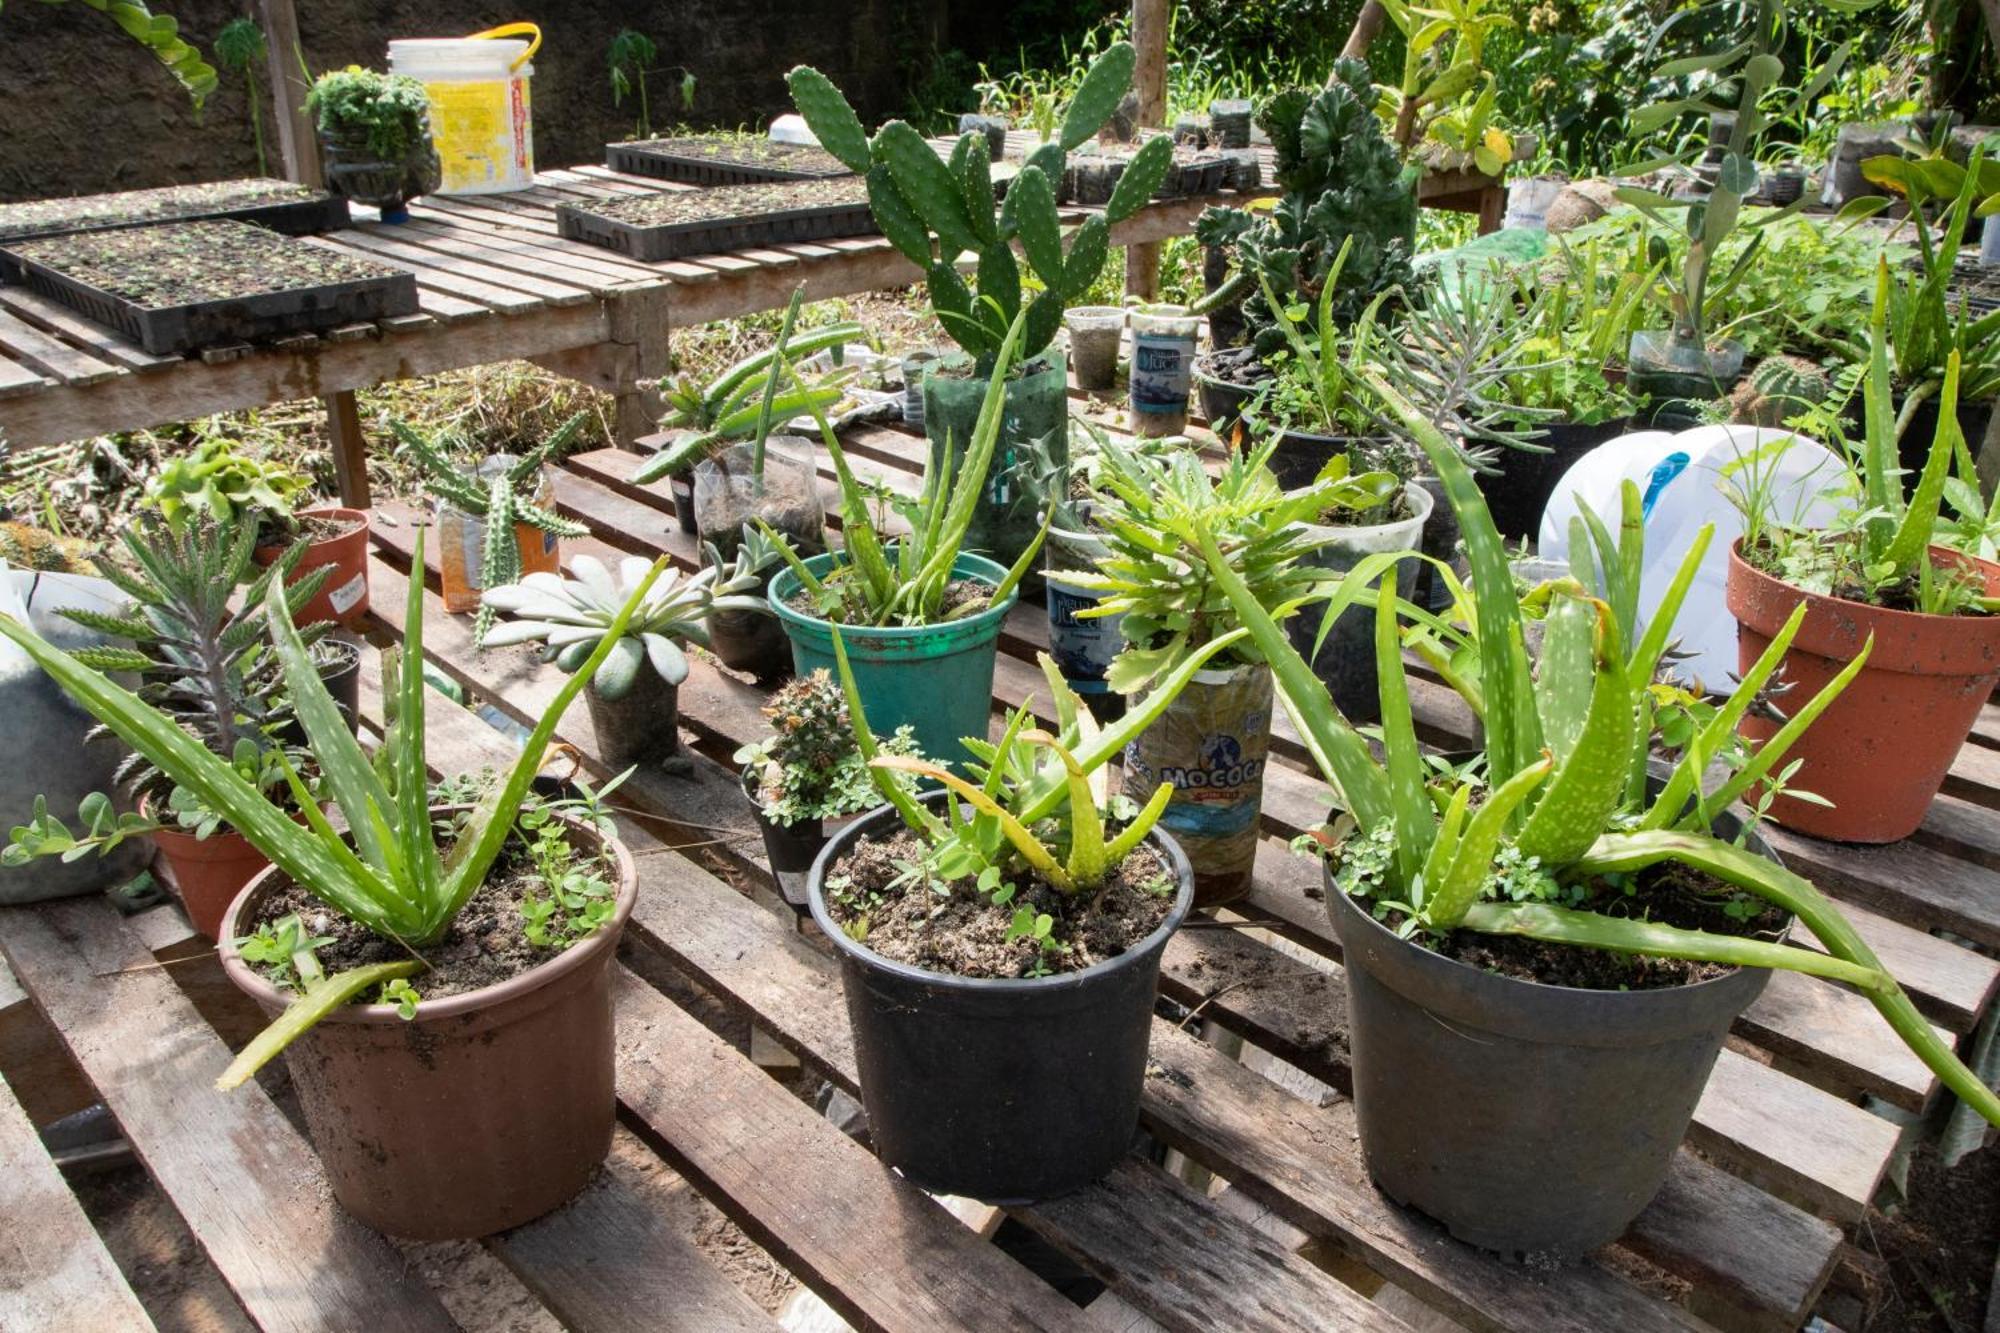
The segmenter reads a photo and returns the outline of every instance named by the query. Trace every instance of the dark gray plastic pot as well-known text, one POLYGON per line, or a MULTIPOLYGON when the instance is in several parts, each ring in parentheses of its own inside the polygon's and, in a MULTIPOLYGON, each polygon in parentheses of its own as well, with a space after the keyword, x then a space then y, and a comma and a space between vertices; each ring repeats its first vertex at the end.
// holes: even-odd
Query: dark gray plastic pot
MULTIPOLYGON (((1289 639, 1327 689, 1343 716, 1356 723, 1372 722, 1380 717, 1379 681, 1374 643, 1374 610, 1357 604, 1343 611, 1317 652, 1313 651, 1323 617, 1311 605, 1285 623, 1289 639)), ((1327 536, 1327 543, 1303 558, 1303 563, 1345 574, 1369 554, 1416 550, 1434 503, 1429 492, 1413 482, 1404 488, 1413 515, 1395 522, 1365 526, 1315 528, 1314 536, 1327 536)), ((1412 559, 1401 562, 1397 569, 1398 594, 1406 599, 1412 596, 1419 580, 1420 562, 1412 559)))
POLYGON ((788 824, 779 822, 770 816, 758 796, 756 771, 746 766, 741 775, 744 790, 751 800, 763 840, 769 865, 781 896, 788 905, 803 914, 808 902, 806 885, 809 872, 830 838, 853 821, 855 815, 834 819, 807 819, 788 824))
MULTIPOLYGON (((813 918, 838 951, 870 1135, 880 1159, 922 1189, 1003 1204, 1029 1203, 1072 1193, 1104 1175, 1129 1151, 1137 1128, 1161 954, 1193 903, 1193 875, 1176 842, 1156 828, 1148 841, 1167 858, 1179 886, 1172 909, 1160 927, 1125 953, 1081 971, 1030 979, 976 979, 940 974, 884 958, 848 937, 828 914, 824 878, 855 841, 901 829, 900 815, 886 806, 854 822, 831 840, 811 869, 808 887, 813 918)), ((925 798, 941 805, 942 792, 925 798)))
MULTIPOLYGON (((1582 1254, 1617 1239, 1658 1193, 1731 1024, 1768 984, 1768 970, 1748 969, 1676 989, 1616 992, 1543 985, 1488 973, 1402 940, 1336 887, 1328 869, 1325 895, 1346 962, 1353 1090, 1364 1156, 1375 1182, 1391 1197, 1434 1218, 1466 1242, 1505 1253, 1582 1254)), ((1729 815, 1716 822, 1718 836, 1734 836, 1738 823, 1729 815)), ((1767 844, 1753 836, 1750 849, 1774 860, 1767 844)))

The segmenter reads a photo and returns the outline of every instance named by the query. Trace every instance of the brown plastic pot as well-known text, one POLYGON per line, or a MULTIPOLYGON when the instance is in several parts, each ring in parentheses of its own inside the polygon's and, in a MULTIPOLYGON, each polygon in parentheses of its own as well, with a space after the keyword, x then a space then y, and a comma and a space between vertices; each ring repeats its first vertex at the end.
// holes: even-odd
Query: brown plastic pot
MULTIPOLYGON (((171 827, 161 827, 151 835, 167 863, 188 918, 198 934, 212 941, 221 941, 228 907, 248 883, 271 865, 269 859, 235 830, 222 826, 205 839, 171 827)), ((141 800, 140 814, 150 814, 150 802, 141 800)))
MULTIPOLYGON (((405 1021, 388 1005, 350 1005, 331 1014, 287 1048, 285 1058, 334 1197, 356 1218, 388 1234, 422 1240, 469 1239, 521 1225, 564 1204, 586 1185, 609 1150, 615 1110, 613 1025, 609 975, 620 935, 636 898, 636 866, 622 843, 604 842, 617 864, 617 911, 607 927, 562 954, 498 985, 420 1004, 413 1020, 405 1021)), ((271 1016, 281 1012, 288 999, 242 962, 225 937, 220 954, 229 979, 271 1016)), ((276 868, 247 886, 228 910, 226 936, 238 935, 263 896, 282 883, 276 868)), ((572 837, 596 843, 596 831, 571 822, 572 837)))
MULTIPOLYGON (((318 518, 355 525, 337 537, 311 543, 287 581, 293 584, 325 565, 334 567, 319 593, 294 617, 301 626, 321 621, 337 621, 351 628, 360 626, 370 605, 367 565, 370 520, 366 511, 340 507, 322 507, 299 511, 297 518, 318 518)), ((281 543, 258 548, 254 557, 260 565, 270 565, 282 556, 287 547, 281 543)))
MULTIPOLYGON (((1915 832, 2000 674, 2000 615, 1941 616, 1889 610, 1804 592, 1756 569, 1740 558, 1740 541, 1730 554, 1726 600, 1739 625, 1739 670, 1749 669, 1802 601, 1809 610, 1775 679, 1792 686, 1784 702, 1794 709, 1810 699, 1858 655, 1872 633, 1875 644, 1866 666, 1791 749, 1801 766, 1789 785, 1832 801, 1830 808, 1780 795, 1769 811, 1776 823, 1816 837, 1870 844, 1894 842, 1915 832)), ((2000 567, 1933 547, 1934 564, 1976 566, 1990 595, 2000 593, 2000 567)), ((1777 725, 1763 718, 1745 717, 1740 732, 1753 741, 1769 740, 1777 725)))

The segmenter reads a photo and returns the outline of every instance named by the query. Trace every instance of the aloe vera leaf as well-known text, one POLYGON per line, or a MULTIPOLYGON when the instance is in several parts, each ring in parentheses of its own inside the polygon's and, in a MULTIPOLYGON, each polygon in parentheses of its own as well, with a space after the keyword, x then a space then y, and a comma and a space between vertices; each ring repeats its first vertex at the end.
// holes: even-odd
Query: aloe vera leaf
POLYGON ((1441 881, 1447 873, 1458 848, 1463 832, 1473 789, 1472 783, 1460 783, 1452 793, 1440 820, 1431 848, 1425 859, 1420 882, 1409 886, 1408 900, 1413 907, 1421 909, 1430 895, 1431 886, 1441 881))
POLYGON ((1476 901, 1491 871, 1493 859, 1512 813, 1549 777, 1554 761, 1545 755, 1540 761, 1519 771, 1496 787, 1469 820, 1450 867, 1440 882, 1431 886, 1423 913, 1425 923, 1437 929, 1457 928, 1467 909, 1476 901))
POLYGON ((1559 763, 1567 759, 1582 732, 1595 692, 1595 642, 1598 632, 1598 617, 1591 603, 1581 596, 1557 594, 1552 598, 1544 620, 1543 645, 1536 671, 1535 692, 1545 738, 1559 763))
POLYGON ((906 772, 938 782, 979 811, 997 820, 1008 841, 1031 867, 1053 887, 1066 894, 1078 891, 1068 872, 1018 818, 979 788, 934 763, 910 756, 878 754, 869 764, 874 768, 906 772))
POLYGON ((1796 710, 1735 774, 1704 803, 1711 809, 1723 809, 1758 782, 1783 759, 1790 748, 1839 696, 1863 669, 1872 653, 1873 639, 1872 634, 1861 651, 1806 704, 1796 710))
POLYGON ((1173 785, 1162 782, 1134 819, 1106 848, 1107 863, 1113 867, 1121 863, 1155 826, 1163 815, 1173 795, 1173 785))
POLYGON ((1624 662, 1613 655, 1611 608, 1603 603, 1593 603, 1596 623, 1588 711, 1570 754, 1561 760, 1515 841, 1522 854, 1539 858, 1545 866, 1560 867, 1588 849, 1624 800, 1631 757, 1636 740, 1634 701, 1624 662))
POLYGON ((389 980, 412 976, 426 967, 421 960, 409 959, 368 965, 333 974, 311 984, 245 1046, 216 1080, 215 1088, 226 1092, 239 1086, 323 1018, 361 994, 389 980))
POLYGON ((1525 936, 1547 942, 1606 949, 1618 952, 1753 967, 1780 968, 1839 981, 1865 989, 1880 985, 1881 972, 1812 950, 1740 936, 1729 936, 1537 903, 1478 903, 1469 909, 1459 928, 1486 934, 1525 936))
POLYGON ((939 842, 949 836, 947 825, 873 763, 880 752, 851 669, 839 625, 830 626, 837 675, 847 703, 851 730, 858 751, 870 766, 871 779, 886 802, 896 809, 911 830, 939 842))
POLYGON ((1023 740, 1030 744, 1052 749, 1062 765, 1068 790, 1070 850, 1066 869, 1073 891, 1091 891, 1100 887, 1113 863, 1109 858, 1103 821, 1088 776, 1071 753, 1050 733, 1038 730, 1024 733, 1023 740))
POLYGON ((1955 350, 1949 354, 1940 399, 1937 428, 1925 464, 1894 535, 1881 558, 1900 572, 1913 572, 1929 558, 1929 549, 1937 522, 1940 506, 1960 433, 1956 416, 1960 370, 1960 354, 1955 350))
POLYGON ((1425 791, 1424 763, 1415 732, 1397 622, 1394 572, 1385 575, 1377 593, 1374 640, 1378 676, 1384 753, 1396 833, 1394 854, 1399 885, 1406 886, 1416 879, 1435 834, 1435 816, 1425 791))

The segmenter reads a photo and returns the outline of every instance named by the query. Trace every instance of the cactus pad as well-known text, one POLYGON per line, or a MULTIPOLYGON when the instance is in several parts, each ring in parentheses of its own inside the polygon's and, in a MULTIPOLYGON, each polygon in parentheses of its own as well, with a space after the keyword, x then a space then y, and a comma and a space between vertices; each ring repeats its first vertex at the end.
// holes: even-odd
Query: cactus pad
POLYGON ((1110 118, 1130 86, 1136 66, 1136 52, 1130 43, 1121 41, 1110 46, 1091 64, 1067 110, 1059 136, 1060 145, 1065 152, 1075 149, 1094 135, 1110 118))
POLYGON ((824 75, 812 67, 799 65, 788 74, 787 81, 795 105, 824 149, 854 172, 868 172, 871 157, 867 135, 856 114, 840 90, 824 75))

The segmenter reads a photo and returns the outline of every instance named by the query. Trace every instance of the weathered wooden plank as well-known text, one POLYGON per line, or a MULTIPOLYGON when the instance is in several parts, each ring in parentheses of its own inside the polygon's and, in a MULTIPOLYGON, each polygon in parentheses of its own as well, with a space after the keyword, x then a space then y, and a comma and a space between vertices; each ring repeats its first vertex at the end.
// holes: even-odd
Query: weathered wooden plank
POLYGON ((41 1142, 4 1078, 0 1078, 0 1216, 7 1220, 0 1228, 0 1329, 57 1333, 125 1333, 152 1330, 153 1324, 41 1142))
POLYGON ((851 1322, 863 1327, 918 1330, 952 1327, 1065 1328, 1081 1325, 1080 1312, 997 1250, 983 1243, 922 1192, 882 1169, 875 1159, 646 983, 621 968, 616 979, 620 1098, 660 1153, 775 1257, 851 1322))
POLYGON ((1145 1307, 1156 1325, 1183 1333, 1210 1333, 1222 1317, 1235 1330, 1269 1329, 1282 1333, 1314 1328, 1353 1330, 1408 1330, 1411 1326, 1305 1260, 1274 1243, 1151 1164, 1128 1158, 1117 1166, 1107 1180, 1059 1200, 1015 1212, 1019 1219, 1132 1304, 1145 1307), (1206 1260, 1195 1264, 1163 1263, 1157 1237, 1169 1235, 1177 1251, 1206 1260), (1087 1248, 1074 1244, 1079 1232, 1101 1243, 1087 1248))
POLYGON ((471 263, 424 251, 416 247, 382 242, 361 230, 346 230, 324 239, 326 244, 335 244, 358 256, 380 262, 388 261, 414 274, 421 286, 481 304, 503 314, 517 314, 556 304, 574 304, 588 299, 588 293, 567 289, 576 299, 560 303, 504 280, 504 276, 471 263))
POLYGON ((0 943, 17 975, 57 1028, 141 1157, 245 1308, 267 1333, 283 1330, 407 1330, 442 1333, 457 1326, 400 1255, 383 1238, 346 1215, 328 1196, 311 1148, 257 1085, 222 1095, 211 1086, 231 1053, 105 900, 76 899, 0 915, 0 943))
POLYGON ((481 253, 475 248, 443 244, 427 236, 403 236, 401 227, 372 226, 343 233, 345 239, 399 265, 420 265, 526 295, 541 303, 556 306, 575 305, 595 298, 594 281, 557 281, 564 276, 555 264, 540 273, 525 270, 492 253, 481 253))
MULTIPOLYGON (((600 298, 611 288, 627 285, 628 279, 622 275, 608 277, 601 271, 573 265, 560 255, 471 239, 457 232, 414 221, 388 228, 388 234, 403 244, 419 247, 426 252, 461 259, 477 265, 481 275, 491 274, 494 280, 540 295, 543 288, 558 285, 565 295, 554 304, 574 303, 566 293, 579 289, 600 298)), ((379 235, 384 233, 372 231, 363 234, 379 235)))
POLYGON ((553 1214, 488 1240, 488 1245, 569 1329, 599 1333, 776 1333, 778 1326, 667 1220, 659 1198, 613 1157, 604 1170, 580 1196, 553 1214))
POLYGON ((70 385, 87 386, 130 373, 124 367, 68 344, 5 310, 0 310, 0 350, 13 360, 70 385))
POLYGON ((36 393, 54 387, 56 382, 27 365, 0 354, 0 400, 36 393))

